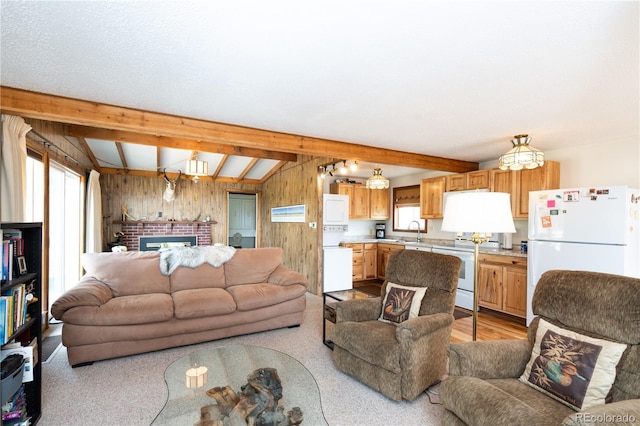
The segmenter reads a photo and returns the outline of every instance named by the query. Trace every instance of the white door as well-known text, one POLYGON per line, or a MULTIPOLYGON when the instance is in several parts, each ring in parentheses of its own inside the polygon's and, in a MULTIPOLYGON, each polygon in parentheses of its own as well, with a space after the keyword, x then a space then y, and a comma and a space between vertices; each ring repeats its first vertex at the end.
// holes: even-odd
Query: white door
POLYGON ((257 248, 257 194, 237 193, 229 193, 228 196, 227 228, 228 242, 227 244, 238 248, 257 248))

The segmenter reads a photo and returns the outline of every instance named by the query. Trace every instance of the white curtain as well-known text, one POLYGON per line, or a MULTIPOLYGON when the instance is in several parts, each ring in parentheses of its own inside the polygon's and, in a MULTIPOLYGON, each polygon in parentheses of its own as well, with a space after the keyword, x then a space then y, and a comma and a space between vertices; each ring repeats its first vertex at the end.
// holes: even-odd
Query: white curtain
POLYGON ((0 220, 6 222, 20 222, 25 220, 26 186, 26 160, 27 156, 26 143, 26 134, 32 129, 21 117, 3 114, 1 118, 2 124, 2 138, 0 142, 0 220))
POLYGON ((99 180, 100 174, 93 169, 90 173, 87 187, 86 208, 86 230, 85 251, 88 253, 95 253, 102 252, 102 217, 101 190, 99 180))

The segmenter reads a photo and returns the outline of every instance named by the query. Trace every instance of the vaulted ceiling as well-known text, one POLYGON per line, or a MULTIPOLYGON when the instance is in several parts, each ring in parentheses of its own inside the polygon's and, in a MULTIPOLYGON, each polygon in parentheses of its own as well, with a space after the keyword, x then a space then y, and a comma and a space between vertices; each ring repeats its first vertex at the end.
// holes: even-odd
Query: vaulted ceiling
POLYGON ((92 120, 81 114, 73 101, 47 115, 45 103, 33 108, 29 114, 70 124, 69 138, 81 138, 91 150, 98 165, 108 172, 174 170, 190 157, 205 160, 220 179, 262 181, 295 155, 303 154, 361 160, 363 171, 384 164, 386 176, 392 165, 407 167, 400 174, 422 169, 462 171, 494 159, 511 147, 509 141, 514 134, 529 133, 534 146, 543 150, 640 137, 639 65, 640 15, 638 2, 582 1, 560 2, 532 1, 340 1, 302 2, 289 0, 261 1, 213 1, 169 2, 80 2, 12 1, 0 3, 2 112, 21 112, 11 88, 69 98, 94 107, 92 120), (166 120, 160 128, 149 128, 151 112, 166 120))

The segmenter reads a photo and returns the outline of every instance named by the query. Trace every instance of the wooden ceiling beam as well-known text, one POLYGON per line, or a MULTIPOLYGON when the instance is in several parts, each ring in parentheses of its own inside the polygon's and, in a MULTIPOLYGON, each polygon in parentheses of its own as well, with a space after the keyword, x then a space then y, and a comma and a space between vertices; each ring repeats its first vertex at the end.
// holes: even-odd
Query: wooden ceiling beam
MULTIPOLYGON (((357 144, 269 131, 153 112, 145 111, 38 93, 2 86, 0 90, 0 104, 3 113, 84 126, 139 133, 161 137, 191 139, 199 142, 226 144, 247 148, 262 149, 315 156, 329 156, 377 163, 453 172, 466 172, 478 169, 478 163, 412 153, 357 144)), ((193 150, 206 151, 201 146, 193 150)))

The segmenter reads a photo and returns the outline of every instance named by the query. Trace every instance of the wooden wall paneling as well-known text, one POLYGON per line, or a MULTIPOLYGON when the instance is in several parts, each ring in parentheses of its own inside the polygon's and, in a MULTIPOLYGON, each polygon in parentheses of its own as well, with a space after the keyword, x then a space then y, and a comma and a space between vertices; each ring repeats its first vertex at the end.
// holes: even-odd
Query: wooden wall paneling
POLYGON ((163 194, 166 187, 164 178, 160 176, 152 178, 141 176, 133 176, 109 174, 103 174, 100 178, 102 192, 104 245, 115 240, 114 233, 121 230, 121 225, 112 223, 116 220, 122 220, 122 204, 126 205, 128 214, 134 219, 154 220, 157 216, 158 212, 162 212, 162 220, 196 220, 203 221, 208 214, 218 224, 211 225, 211 243, 225 243, 226 227, 226 189, 259 191, 259 185, 235 184, 201 180, 196 183, 190 179, 182 178, 176 185, 176 199, 172 202, 168 202, 163 199, 163 194))
POLYGON ((322 249, 320 236, 321 222, 319 221, 322 190, 318 176, 318 166, 328 159, 322 158, 315 158, 300 155, 297 163, 289 163, 284 166, 263 184, 261 209, 262 223, 262 246, 269 246, 282 247, 284 252, 284 263, 290 268, 305 275, 309 282, 308 291, 314 294, 321 294, 322 290, 320 271, 322 249), (271 208, 292 205, 304 204, 306 216, 305 223, 271 223, 271 208), (317 222, 319 227, 309 228, 309 222, 317 222))

